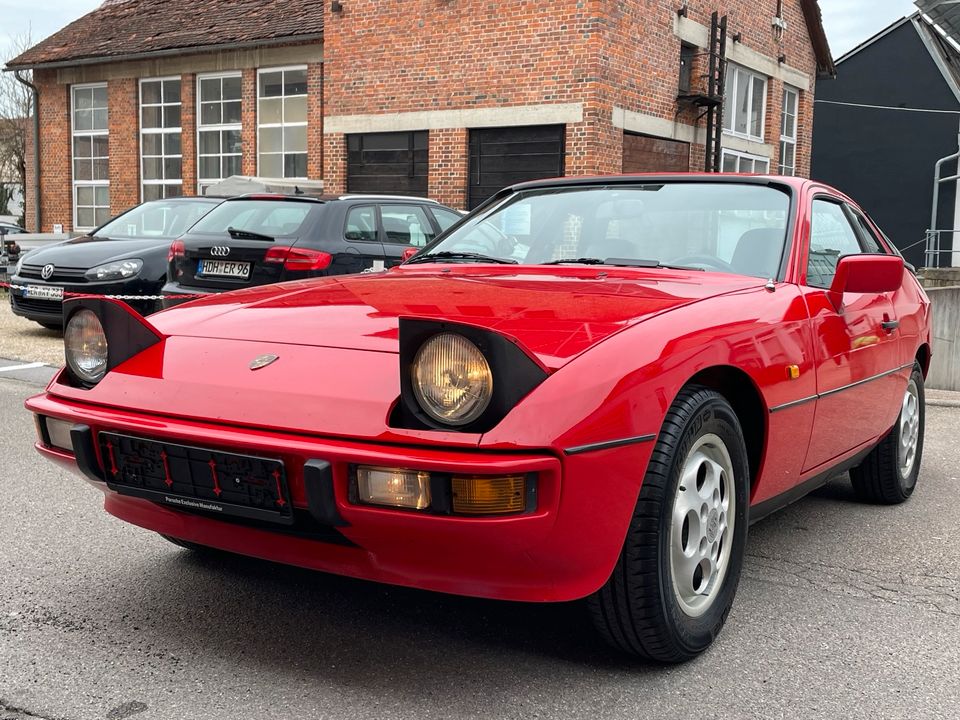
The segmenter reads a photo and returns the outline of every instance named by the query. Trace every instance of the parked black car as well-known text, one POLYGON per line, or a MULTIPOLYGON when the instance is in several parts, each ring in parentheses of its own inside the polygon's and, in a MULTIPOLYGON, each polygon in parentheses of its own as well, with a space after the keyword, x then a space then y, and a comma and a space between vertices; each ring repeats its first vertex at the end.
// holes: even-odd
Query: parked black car
MULTIPOLYGON (((22 255, 11 279, 11 300, 13 312, 50 328, 60 328, 62 324, 62 304, 65 292, 117 295, 157 296, 165 281, 170 243, 185 232, 199 219, 222 202, 222 198, 172 198, 146 202, 118 216, 89 234, 31 251, 22 255)), ((139 312, 147 314, 161 308, 158 300, 132 300, 128 303, 139 312)))
POLYGON ((163 288, 165 307, 184 301, 178 295, 206 294, 290 280, 377 270, 399 264, 406 249, 424 246, 463 217, 457 211, 424 198, 364 195, 325 196, 279 195, 256 194, 230 198, 198 222, 188 233, 171 245, 167 284, 163 288))

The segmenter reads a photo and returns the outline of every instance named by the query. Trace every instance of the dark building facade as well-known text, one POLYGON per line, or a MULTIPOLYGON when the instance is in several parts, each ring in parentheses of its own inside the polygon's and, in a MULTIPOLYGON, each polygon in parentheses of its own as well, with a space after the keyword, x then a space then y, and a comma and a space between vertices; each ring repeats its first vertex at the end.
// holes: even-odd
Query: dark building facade
MULTIPOLYGON (((837 60, 837 77, 818 82, 816 94, 811 177, 837 187, 858 200, 902 251, 907 260, 919 267, 928 264, 925 257, 925 232, 930 229, 935 165, 939 159, 957 152, 960 123, 960 55, 946 35, 919 13, 898 21, 837 60)), ((942 183, 936 228, 949 230, 960 227, 960 207, 956 201, 956 183, 942 183)), ((945 164, 942 175, 951 176, 957 173, 957 162, 945 164)), ((943 234, 943 249, 950 250, 951 234, 943 234)), ((940 264, 949 264, 949 256, 944 252, 940 264)))

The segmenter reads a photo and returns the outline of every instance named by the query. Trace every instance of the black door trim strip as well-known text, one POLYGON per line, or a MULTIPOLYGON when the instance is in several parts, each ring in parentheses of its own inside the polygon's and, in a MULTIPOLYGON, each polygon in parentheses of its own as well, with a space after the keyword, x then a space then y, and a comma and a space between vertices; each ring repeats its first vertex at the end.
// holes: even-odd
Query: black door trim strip
POLYGON ((769 413, 773 413, 833 395, 858 386, 902 371, 906 369, 912 369, 915 363, 910 363, 878 374, 835 389, 829 390, 819 394, 803 398, 776 406, 770 408, 769 413))
POLYGON ((565 455, 573 455, 619 447, 632 444, 636 444, 653 441, 656 437, 655 433, 639 436, 590 444, 568 448, 563 451, 565 455))

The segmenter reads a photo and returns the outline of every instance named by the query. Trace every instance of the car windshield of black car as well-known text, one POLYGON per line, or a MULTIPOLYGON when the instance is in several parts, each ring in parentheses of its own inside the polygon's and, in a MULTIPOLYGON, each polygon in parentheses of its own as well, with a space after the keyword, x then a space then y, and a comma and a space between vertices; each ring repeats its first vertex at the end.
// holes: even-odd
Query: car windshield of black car
POLYGON ((224 203, 206 216, 192 228, 192 233, 227 234, 231 228, 235 233, 245 232, 272 238, 293 236, 298 234, 311 211, 318 211, 323 204, 294 201, 290 201, 242 199, 224 203))
POLYGON ((430 255, 472 254, 530 265, 594 258, 611 265, 673 266, 746 275, 766 279, 778 277, 785 244, 791 199, 788 191, 760 184, 687 181, 639 184, 571 185, 523 190, 509 195, 459 225, 416 257, 417 263, 428 263, 430 255))
POLYGON ((179 201, 171 199, 145 202, 102 226, 94 233, 96 237, 107 239, 149 239, 172 240, 183 234, 201 218, 220 202, 219 200, 201 201, 179 201))

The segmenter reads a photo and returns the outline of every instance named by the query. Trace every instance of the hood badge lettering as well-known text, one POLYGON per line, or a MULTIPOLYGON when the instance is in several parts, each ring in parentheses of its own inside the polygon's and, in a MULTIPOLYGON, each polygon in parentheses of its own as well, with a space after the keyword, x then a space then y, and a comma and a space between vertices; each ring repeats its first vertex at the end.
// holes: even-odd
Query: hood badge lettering
POLYGON ((270 354, 266 354, 257 357, 250 363, 249 368, 254 371, 265 367, 273 363, 280 358, 276 355, 270 354))

